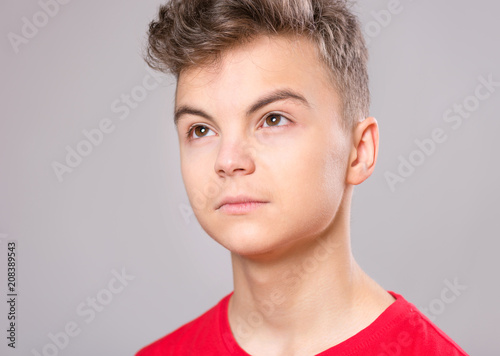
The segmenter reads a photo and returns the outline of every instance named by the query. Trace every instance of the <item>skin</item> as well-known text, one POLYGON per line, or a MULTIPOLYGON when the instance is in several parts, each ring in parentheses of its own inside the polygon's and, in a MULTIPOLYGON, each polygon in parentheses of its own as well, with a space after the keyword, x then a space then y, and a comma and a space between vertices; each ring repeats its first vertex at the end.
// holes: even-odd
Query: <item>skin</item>
POLYGON ((319 59, 315 46, 306 39, 280 36, 269 37, 263 36, 225 52, 219 65, 196 66, 181 72, 178 80, 175 107, 181 159, 182 176, 193 210, 203 230, 231 252, 234 281, 234 293, 229 302, 228 317, 233 336, 241 347, 250 355, 315 355, 349 338, 370 324, 394 301, 393 297, 364 273, 353 258, 350 246, 349 214, 353 188, 368 178, 374 170, 378 151, 378 125, 374 117, 363 118, 349 133, 341 129, 341 103, 338 93, 328 81, 327 69, 319 59), (253 211, 242 215, 229 215, 216 209, 223 196, 245 194, 267 202, 253 211), (262 98, 281 90, 287 90, 301 96, 305 101, 289 97, 267 103, 249 114, 249 109, 262 98), (186 134, 193 125, 198 125, 188 138, 186 134))

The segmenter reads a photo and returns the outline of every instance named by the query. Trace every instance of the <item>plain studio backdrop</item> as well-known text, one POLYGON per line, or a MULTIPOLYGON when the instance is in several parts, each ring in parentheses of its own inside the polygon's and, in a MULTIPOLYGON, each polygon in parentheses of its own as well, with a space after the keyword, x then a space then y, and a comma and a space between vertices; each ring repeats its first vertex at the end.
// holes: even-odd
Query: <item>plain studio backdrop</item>
MULTIPOLYGON (((173 124, 174 78, 153 75, 145 67, 141 55, 149 21, 156 15, 159 0, 65 1, 25 1, 3 0, 0 5, 1 27, 0 228, 1 355, 128 355, 201 314, 232 290, 230 254, 206 235, 191 212, 181 177, 177 136, 173 124), (7 245, 10 240, 17 242, 16 350, 8 348, 7 245)), ((376 169, 369 179, 355 188, 352 216, 352 239, 354 254, 361 266, 386 289, 396 291, 415 304, 471 355, 497 355, 500 348, 498 294, 499 180, 498 149, 500 84, 500 61, 498 3, 490 0, 467 1, 447 0, 360 1, 357 8, 370 49, 371 109, 380 126, 380 149, 376 169)))

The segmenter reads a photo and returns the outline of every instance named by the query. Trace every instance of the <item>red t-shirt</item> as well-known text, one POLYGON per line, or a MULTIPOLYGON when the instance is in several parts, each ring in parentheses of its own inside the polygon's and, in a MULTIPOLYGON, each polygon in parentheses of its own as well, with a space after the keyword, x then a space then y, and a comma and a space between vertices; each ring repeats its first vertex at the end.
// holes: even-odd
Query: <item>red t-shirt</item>
MULTIPOLYGON (((435 325, 412 304, 408 302, 400 295, 393 292, 388 292, 397 299, 374 321, 367 327, 348 339, 318 354, 320 356, 371 356, 393 356, 418 355, 431 356, 436 355, 443 356, 447 355, 458 356, 468 355, 460 347, 435 325)), ((167 335, 140 350, 135 356, 173 356, 184 355, 221 356, 225 355, 250 356, 237 343, 230 329, 227 313, 229 299, 233 292, 231 292, 205 313, 167 335)))

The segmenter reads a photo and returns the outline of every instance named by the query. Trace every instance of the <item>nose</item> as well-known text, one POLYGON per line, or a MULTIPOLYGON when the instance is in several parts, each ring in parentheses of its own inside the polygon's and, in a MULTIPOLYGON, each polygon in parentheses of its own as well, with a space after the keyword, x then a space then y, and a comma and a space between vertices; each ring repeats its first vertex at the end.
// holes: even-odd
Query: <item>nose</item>
POLYGON ((214 168, 216 173, 221 176, 225 176, 244 175, 253 173, 255 171, 254 150, 251 144, 240 138, 228 140, 221 140, 219 151, 215 163, 214 168))

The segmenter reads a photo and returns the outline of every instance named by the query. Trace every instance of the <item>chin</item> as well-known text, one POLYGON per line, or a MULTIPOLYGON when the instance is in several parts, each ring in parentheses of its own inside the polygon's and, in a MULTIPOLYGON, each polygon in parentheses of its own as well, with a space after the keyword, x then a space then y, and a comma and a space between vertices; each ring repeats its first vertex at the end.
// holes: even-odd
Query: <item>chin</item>
POLYGON ((261 257, 269 255, 274 254, 276 250, 276 247, 268 244, 249 243, 245 244, 238 243, 229 246, 228 249, 230 252, 238 255, 244 257, 250 258, 254 258, 261 257))
POLYGON ((232 226, 214 227, 210 229, 205 229, 208 235, 231 252, 246 257, 256 257, 260 255, 267 255, 273 252, 283 244, 279 236, 273 236, 279 229, 268 229, 251 222, 246 222, 241 224, 235 224, 232 226))
POLYGON ((301 250, 301 246, 304 241, 300 239, 291 241, 286 241, 278 237, 275 240, 262 242, 255 241, 254 243, 250 242, 246 244, 238 243, 227 248, 233 253, 250 260, 265 262, 277 261, 278 260, 298 249, 301 250))

